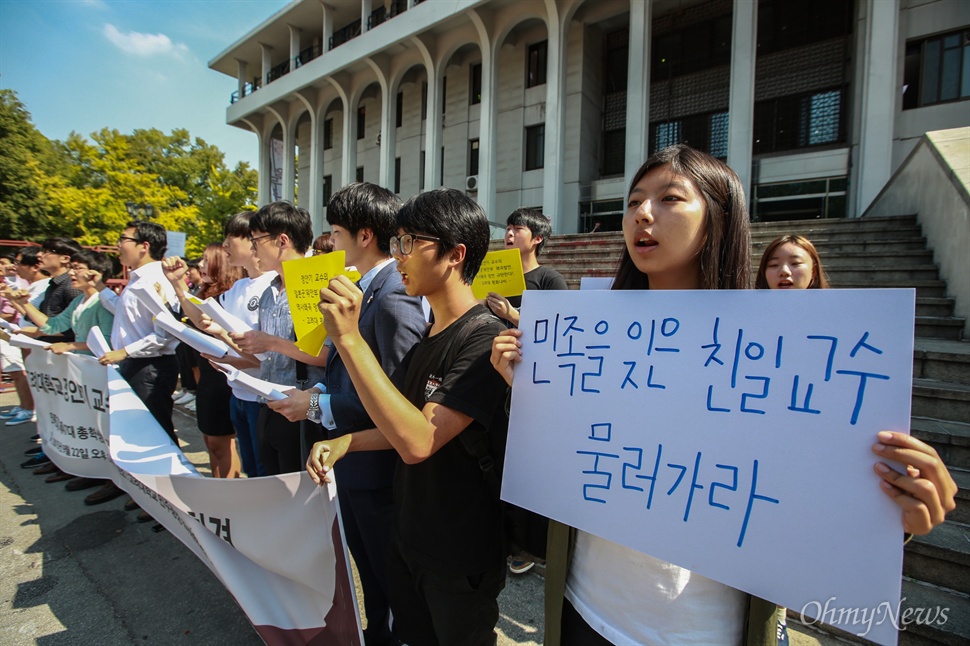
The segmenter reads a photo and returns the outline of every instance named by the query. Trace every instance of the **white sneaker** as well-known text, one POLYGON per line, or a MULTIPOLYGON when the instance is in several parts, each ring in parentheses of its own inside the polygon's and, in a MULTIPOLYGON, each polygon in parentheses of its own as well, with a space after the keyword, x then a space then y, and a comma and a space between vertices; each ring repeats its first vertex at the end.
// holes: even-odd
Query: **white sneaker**
POLYGON ((29 422, 37 422, 36 412, 31 410, 22 410, 16 415, 6 421, 6 426, 14 426, 29 422))
POLYGON ((195 394, 191 392, 186 392, 183 396, 175 400, 174 403, 178 405, 186 405, 191 402, 194 402, 196 398, 195 394))
POLYGON ((192 400, 182 406, 187 410, 194 412, 196 411, 196 407, 197 405, 194 396, 192 400))
POLYGON ((187 391, 183 389, 180 389, 175 391, 172 395, 172 400, 176 400, 184 396, 187 392, 187 391))

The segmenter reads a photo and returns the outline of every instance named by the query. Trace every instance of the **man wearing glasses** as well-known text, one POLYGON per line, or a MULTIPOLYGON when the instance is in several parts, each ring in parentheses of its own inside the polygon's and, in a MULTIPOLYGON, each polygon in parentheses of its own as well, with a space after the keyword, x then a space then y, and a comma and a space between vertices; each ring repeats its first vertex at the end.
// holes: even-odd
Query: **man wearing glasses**
POLYGON ((427 298, 435 320, 418 344, 406 355, 392 382, 362 338, 357 322, 363 293, 345 277, 336 277, 321 293, 320 307, 328 333, 346 366, 365 408, 376 427, 315 444, 306 467, 317 483, 327 480, 334 463, 349 452, 394 448, 400 456, 394 478, 395 522, 386 566, 397 635, 404 643, 493 644, 498 612, 497 596, 504 586, 506 567, 496 473, 485 457, 501 465, 508 420, 505 411, 506 388, 489 362, 492 339, 506 328, 475 299, 471 286, 489 246, 489 226, 483 210, 463 193, 450 188, 415 195, 402 207, 397 216, 397 234, 389 242, 408 295, 427 298))
MULTIPOLYGON (((128 284, 119 295, 105 285, 101 275, 97 275, 95 283, 102 303, 114 316, 110 342, 113 349, 98 359, 102 365, 118 364, 119 371, 178 448, 178 443, 172 418, 173 402, 172 397, 178 378, 178 364, 175 354, 176 338, 155 331, 153 321, 154 313, 147 303, 161 299, 163 306, 170 307, 178 303, 174 290, 164 275, 160 262, 167 247, 167 237, 164 227, 152 222, 134 221, 128 224, 117 243, 119 259, 130 271, 128 284)), ((85 499, 85 503, 91 505, 108 501, 124 493, 111 481, 85 499)))
MULTIPOLYGON (((260 364, 260 379, 293 387, 305 388, 307 383, 323 382, 326 353, 317 358, 299 350, 295 344, 296 338, 282 268, 283 262, 304 258, 313 240, 312 226, 309 213, 286 202, 280 201, 261 207, 249 221, 250 240, 261 271, 276 271, 276 276, 261 296, 259 304, 258 329, 241 333, 230 333, 230 337, 242 351, 253 355, 263 353, 268 355, 260 364)), ((257 422, 257 439, 261 462, 267 476, 300 471, 304 460, 303 447, 324 436, 322 429, 317 423, 301 426, 301 422, 292 422, 263 404, 257 422)))
MULTIPOLYGON (((44 295, 44 299, 37 308, 48 317, 58 316, 77 296, 81 295, 81 291, 71 286, 71 279, 68 273, 72 255, 82 250, 80 245, 72 239, 60 237, 45 239, 38 255, 41 270, 50 276, 50 281, 44 295)), ((54 336, 40 336, 39 340, 51 343, 62 342, 72 342, 74 338, 73 330, 67 330, 63 334, 54 336)))
MULTIPOLYGON (((334 193, 327 207, 327 220, 333 230, 330 237, 334 250, 346 252, 346 265, 356 267, 362 276, 358 284, 363 294, 358 326, 362 337, 379 361, 385 374, 392 375, 399 367, 404 357, 420 339, 426 326, 420 298, 407 295, 390 252, 389 239, 397 232, 396 215, 402 204, 391 191, 370 183, 352 183, 334 193)), ((337 489, 345 537, 360 576, 367 622, 364 637, 367 646, 396 643, 391 632, 385 559, 394 515, 392 484, 398 454, 390 450, 357 453, 338 463, 337 489)), ((291 420, 309 419, 323 425, 331 438, 374 427, 339 354, 328 340, 326 382, 306 391, 290 391, 287 399, 267 404, 291 420)))

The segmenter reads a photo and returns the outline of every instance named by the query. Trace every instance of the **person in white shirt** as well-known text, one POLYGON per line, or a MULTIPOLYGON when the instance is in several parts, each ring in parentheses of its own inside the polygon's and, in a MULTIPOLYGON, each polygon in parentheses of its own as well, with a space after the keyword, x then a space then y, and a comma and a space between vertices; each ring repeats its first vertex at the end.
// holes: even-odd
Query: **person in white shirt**
MULTIPOLYGON (((178 341, 174 337, 156 332, 153 323, 154 313, 147 303, 160 300, 167 307, 178 303, 174 290, 162 271, 161 263, 167 244, 166 230, 154 222, 132 221, 118 238, 118 252, 121 263, 130 269, 128 284, 119 296, 110 289, 97 277, 99 296, 105 307, 115 314, 110 341, 112 349, 98 359, 102 365, 118 364, 119 371, 174 443, 178 446, 172 415, 174 404, 171 396, 175 389, 178 377, 178 364, 174 352, 178 341)), ((97 504, 110 500, 123 492, 110 482, 84 500, 86 504, 97 504)))
MULTIPOLYGON (((259 327, 259 308, 260 298, 277 275, 275 271, 263 271, 260 267, 250 240, 249 222, 254 213, 242 212, 234 215, 226 222, 223 246, 228 266, 244 268, 248 275, 238 280, 218 298, 219 304, 230 313, 254 329, 259 327)), ((259 457, 256 426, 262 404, 258 400, 257 396, 231 382, 232 392, 229 405, 231 421, 236 431, 236 443, 242 464, 242 469, 248 477, 265 476, 266 472, 259 457)), ((226 332, 206 318, 198 308, 180 294, 180 303, 187 316, 202 330, 221 338, 235 348, 235 344, 226 332)), ((244 361, 234 362, 237 367, 255 377, 259 376, 260 368, 244 361)), ((224 357, 220 361, 227 364, 231 359, 224 357)), ((167 259, 163 264, 170 264, 167 259)))

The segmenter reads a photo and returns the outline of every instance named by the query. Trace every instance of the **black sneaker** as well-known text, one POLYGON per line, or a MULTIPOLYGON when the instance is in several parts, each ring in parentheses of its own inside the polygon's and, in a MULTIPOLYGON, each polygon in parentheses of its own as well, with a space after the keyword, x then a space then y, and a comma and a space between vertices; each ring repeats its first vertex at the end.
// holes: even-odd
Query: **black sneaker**
POLYGON ((21 468, 28 469, 32 469, 41 466, 50 462, 50 458, 42 453, 32 457, 21 464, 21 468))
POLYGON ((39 454, 43 451, 42 447, 38 446, 27 450, 24 453, 25 456, 34 456, 39 454))

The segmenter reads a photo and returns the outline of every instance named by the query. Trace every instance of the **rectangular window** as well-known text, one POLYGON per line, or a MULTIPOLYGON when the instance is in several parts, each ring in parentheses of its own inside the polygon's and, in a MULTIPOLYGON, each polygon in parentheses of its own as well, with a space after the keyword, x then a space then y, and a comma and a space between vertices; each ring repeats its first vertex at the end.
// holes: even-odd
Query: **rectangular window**
POLYGON ((803 95, 781 97, 757 102, 755 106, 753 152, 757 154, 768 153, 845 142, 845 112, 843 99, 844 89, 832 89, 803 95))
POLYGON ((538 86, 546 83, 547 65, 547 41, 543 41, 529 46, 527 57, 527 68, 526 87, 529 88, 538 86))
POLYGON ((356 181, 359 182, 363 182, 364 180, 364 168, 363 166, 359 166, 356 170, 356 181))
POLYGON ((970 28, 907 43, 904 67, 904 87, 903 110, 970 98, 970 28))
POLYGON ((394 193, 400 194, 401 190, 401 158, 398 156, 395 160, 394 173, 394 179, 393 183, 394 187, 394 193))
POLYGON ((427 82, 422 83, 421 98, 421 117, 423 121, 427 118, 427 108, 428 90, 428 86, 427 82))
POLYGON ((358 107, 357 116, 357 139, 360 140, 364 138, 365 136, 366 110, 364 106, 358 107))
POLYGON ((324 150, 329 150, 333 148, 333 118, 325 119, 323 136, 324 140, 323 144, 324 150))
POLYGON ((403 123, 404 100, 404 96, 403 92, 398 92, 396 102, 396 127, 402 127, 403 123))
POLYGON ((332 194, 332 175, 326 175, 323 179, 323 201, 324 205, 328 205, 332 194))
POLYGON ((478 175, 479 171, 479 139, 474 139, 469 141, 468 166, 468 175, 478 175))
POLYGON ((426 170, 425 166, 426 162, 426 158, 425 151, 421 150, 419 158, 419 191, 425 191, 425 184, 426 170))
POLYGON ((526 128, 526 143, 525 166, 525 171, 544 168, 544 123, 539 125, 531 126, 526 128))
POLYGON ((446 76, 442 78, 441 95, 441 100, 442 104, 441 109, 442 116, 446 114, 447 100, 447 78, 446 76))
POLYGON ((472 105, 481 104, 482 86, 482 63, 475 63, 477 64, 472 64, 470 74, 470 94, 469 103, 472 105))

